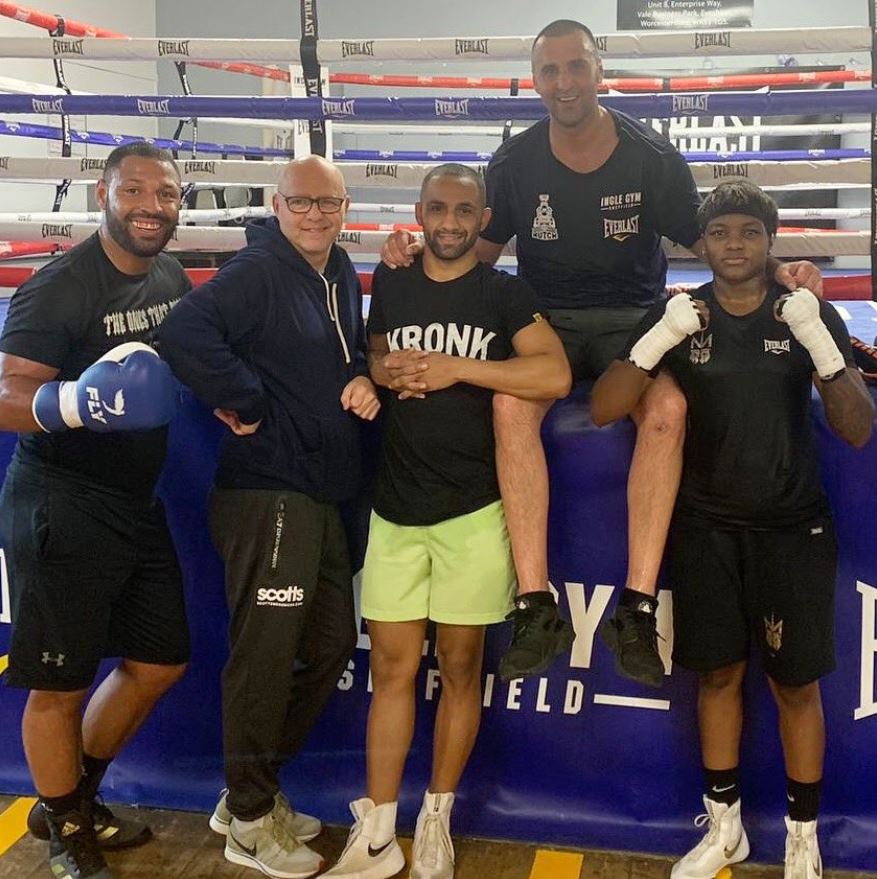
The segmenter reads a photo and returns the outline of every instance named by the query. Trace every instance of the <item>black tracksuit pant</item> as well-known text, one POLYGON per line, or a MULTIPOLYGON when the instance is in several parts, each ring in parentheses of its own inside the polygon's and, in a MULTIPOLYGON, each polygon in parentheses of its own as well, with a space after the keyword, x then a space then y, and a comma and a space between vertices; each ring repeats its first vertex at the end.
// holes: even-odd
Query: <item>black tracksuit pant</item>
POLYGON ((226 590, 230 615, 230 655, 223 672, 224 759, 230 812, 240 820, 254 820, 271 810, 278 787, 277 770, 298 752, 329 698, 356 644, 351 570, 346 537, 337 508, 292 491, 216 489, 209 504, 212 538, 225 563, 226 590))

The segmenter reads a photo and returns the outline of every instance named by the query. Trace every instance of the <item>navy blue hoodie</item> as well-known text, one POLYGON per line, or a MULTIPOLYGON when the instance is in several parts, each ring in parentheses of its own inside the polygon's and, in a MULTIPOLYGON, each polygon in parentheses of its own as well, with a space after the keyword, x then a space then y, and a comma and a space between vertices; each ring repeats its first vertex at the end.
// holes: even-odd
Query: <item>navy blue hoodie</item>
POLYGON ((334 244, 323 276, 316 272, 282 234, 277 220, 273 217, 248 224, 246 231, 248 245, 225 264, 213 278, 184 297, 163 322, 160 333, 162 354, 178 377, 209 407, 236 410, 243 423, 263 422, 254 434, 242 437, 229 432, 223 438, 215 482, 218 488, 297 490, 321 502, 340 502, 356 494, 360 482, 359 419, 341 408, 340 397, 344 386, 356 375, 367 375, 361 286, 347 253, 334 244))

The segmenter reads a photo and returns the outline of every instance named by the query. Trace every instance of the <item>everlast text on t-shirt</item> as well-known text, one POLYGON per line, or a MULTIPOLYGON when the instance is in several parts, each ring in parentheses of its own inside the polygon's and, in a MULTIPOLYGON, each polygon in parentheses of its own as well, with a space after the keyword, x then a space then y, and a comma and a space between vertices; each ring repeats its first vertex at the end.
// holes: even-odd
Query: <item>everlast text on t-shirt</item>
POLYGON ((662 248, 662 236, 689 247, 699 239, 695 215, 700 199, 687 163, 666 138, 638 121, 613 111, 619 142, 607 162, 591 173, 577 173, 556 159, 550 149, 548 120, 543 120, 505 142, 496 152, 487 169, 485 180, 493 217, 481 237, 503 244, 515 236, 519 273, 535 290, 540 305, 547 309, 622 306, 648 307, 663 295, 668 264, 662 248))
MULTIPOLYGON (((495 471, 492 411, 493 391, 464 384, 426 394, 424 399, 399 400, 396 394, 385 393, 385 421, 382 455, 374 506, 379 516, 401 525, 429 525, 477 510, 500 497, 495 471)), ((382 265, 375 269, 368 335, 385 335, 391 350, 413 348, 484 360, 505 360, 513 353, 512 339, 519 330, 539 319, 533 292, 526 283, 481 263, 457 280, 440 283, 427 278, 418 259, 412 267, 391 271, 382 265)))
MULTIPOLYGON (((146 276, 124 275, 108 260, 96 233, 26 281, 12 297, 0 342, 0 351, 58 368, 58 380, 76 380, 84 370, 111 349, 126 342, 142 342, 156 347, 157 329, 166 315, 191 285, 178 262, 166 254, 158 254, 146 276)), ((82 428, 52 434, 34 433, 20 435, 15 461, 26 466, 39 466, 53 475, 88 485, 140 496, 152 494, 166 455, 167 429, 101 434, 82 428)))

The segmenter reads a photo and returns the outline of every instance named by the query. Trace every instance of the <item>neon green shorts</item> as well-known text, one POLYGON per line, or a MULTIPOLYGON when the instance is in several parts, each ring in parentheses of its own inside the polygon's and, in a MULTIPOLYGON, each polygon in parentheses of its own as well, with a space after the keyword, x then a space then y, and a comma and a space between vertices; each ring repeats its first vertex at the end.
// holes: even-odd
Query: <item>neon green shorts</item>
POLYGON ((511 609, 516 589, 516 579, 502 504, 498 500, 476 511, 428 526, 405 526, 392 523, 372 512, 362 579, 361 615, 368 620, 398 622, 427 618, 440 623, 467 625, 484 625, 501 621, 511 609))

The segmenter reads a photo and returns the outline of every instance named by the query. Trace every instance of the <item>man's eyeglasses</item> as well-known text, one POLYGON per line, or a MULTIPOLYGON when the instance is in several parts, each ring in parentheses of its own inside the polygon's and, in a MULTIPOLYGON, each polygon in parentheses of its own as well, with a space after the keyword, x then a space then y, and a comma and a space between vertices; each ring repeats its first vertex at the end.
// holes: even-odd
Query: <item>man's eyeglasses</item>
POLYGON ((326 214, 330 214, 339 212, 346 201, 346 197, 326 197, 312 198, 305 196, 288 196, 278 191, 278 196, 282 198, 290 212, 298 214, 304 214, 308 212, 312 205, 316 204, 320 212, 326 214))

